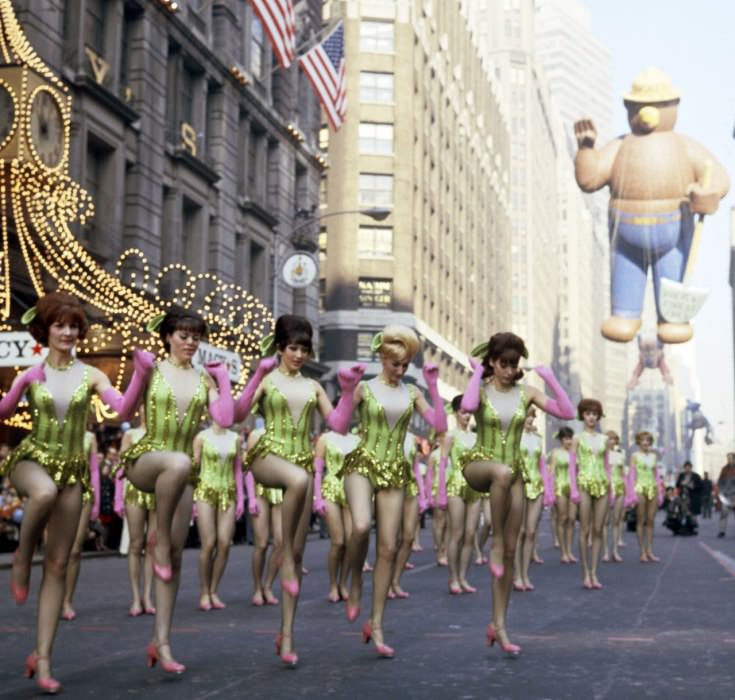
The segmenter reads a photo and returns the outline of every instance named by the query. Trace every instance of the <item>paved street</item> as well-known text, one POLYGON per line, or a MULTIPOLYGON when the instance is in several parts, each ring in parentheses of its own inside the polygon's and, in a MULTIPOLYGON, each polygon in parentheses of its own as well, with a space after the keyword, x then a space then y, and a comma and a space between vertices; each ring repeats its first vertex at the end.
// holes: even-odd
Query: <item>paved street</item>
MULTIPOLYGON (((544 519, 540 551, 547 563, 532 568, 535 592, 513 594, 509 625, 513 640, 524 647, 520 658, 507 658, 497 649, 484 646, 484 632, 489 616, 489 574, 485 567, 473 567, 470 578, 479 588, 477 595, 448 596, 446 569, 434 566, 428 529, 421 532, 426 550, 412 557, 416 568, 406 573, 403 587, 411 592, 411 599, 388 602, 385 640, 398 650, 395 660, 383 660, 360 642, 359 631, 369 603, 369 577, 360 624, 348 625, 342 606, 326 603, 326 540, 310 539, 305 562, 312 572, 305 579, 297 621, 296 647, 301 660, 296 670, 285 669, 273 652, 273 639, 278 629, 280 608, 250 606, 249 546, 235 546, 220 594, 229 604, 225 611, 204 613, 197 611, 196 550, 188 550, 172 641, 177 659, 189 667, 180 678, 145 668, 144 650, 152 627, 152 617, 127 618, 129 599, 124 559, 116 557, 84 559, 77 599, 77 621, 61 622, 53 668, 68 698, 176 698, 384 698, 607 698, 735 698, 735 604, 735 537, 716 538, 716 521, 705 521, 699 537, 676 538, 659 524, 654 549, 663 560, 658 564, 638 564, 634 534, 627 533, 623 564, 601 564, 602 591, 582 590, 578 567, 560 565, 544 519)), ((0 627, 5 637, 0 676, 0 696, 22 698, 37 696, 35 684, 21 678, 24 657, 33 647, 35 595, 41 570, 34 566, 31 597, 25 608, 14 607, 7 592, 9 571, 1 571, 0 627)))

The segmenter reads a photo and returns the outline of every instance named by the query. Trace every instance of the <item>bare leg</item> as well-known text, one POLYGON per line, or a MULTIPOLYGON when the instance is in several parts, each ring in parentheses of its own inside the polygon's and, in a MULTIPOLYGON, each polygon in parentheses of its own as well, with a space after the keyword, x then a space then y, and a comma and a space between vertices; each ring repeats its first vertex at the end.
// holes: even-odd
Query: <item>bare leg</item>
POLYGON ((83 504, 77 530, 70 554, 67 568, 64 600, 62 604, 62 618, 72 620, 77 616, 72 606, 72 601, 78 579, 82 552, 88 530, 89 522, 92 506, 92 501, 83 504))
POLYGON ((588 543, 591 530, 592 510, 593 499, 586 490, 580 488, 580 501, 579 505, 580 523, 579 547, 583 578, 583 585, 587 586, 591 586, 591 568, 589 560, 589 552, 588 543))
POLYGON ((155 577, 156 613, 154 627, 153 643, 158 646, 160 655, 165 661, 173 661, 169 641, 174 609, 180 581, 183 549, 187 538, 191 518, 193 501, 191 485, 186 485, 173 515, 171 529, 171 554, 172 576, 171 580, 166 582, 159 577, 155 577))
POLYGON ((525 526, 527 510, 527 500, 524 493, 524 498, 523 511, 521 519, 521 524, 519 530, 514 563, 514 569, 513 586, 518 590, 525 590, 525 585, 523 571, 522 555, 524 550, 524 545, 527 539, 527 534, 525 526))
POLYGON ((557 521, 558 510, 556 505, 553 505, 550 511, 550 519, 549 519, 553 541, 554 548, 561 548, 561 543, 559 535, 559 531, 557 521))
MULTIPOLYGON (((313 492, 313 478, 311 474, 306 474, 308 481, 305 506, 297 523, 294 539, 294 561, 298 579, 300 584, 303 574, 303 568, 302 564, 306 541, 311 515, 311 507, 313 492)), ((284 590, 282 605, 281 648, 281 655, 292 652, 294 647, 293 634, 293 628, 298 601, 298 596, 292 596, 289 592, 284 590)))
POLYGON ((447 554, 449 573, 449 584, 450 592, 455 592, 460 593, 459 553, 461 548, 465 522, 465 504, 462 498, 458 496, 450 496, 448 499, 448 507, 447 511, 448 519, 448 539, 447 554))
POLYGON ((613 554, 613 559, 617 562, 622 561, 619 551, 619 544, 621 540, 624 509, 624 497, 620 495, 615 497, 615 500, 612 515, 613 526, 612 526, 613 554))
POLYGON ((281 513, 283 537, 282 555, 280 559, 280 565, 282 586, 293 586, 299 579, 301 571, 297 569, 294 559, 294 539, 298 525, 305 507, 306 498, 309 482, 309 475, 301 468, 273 454, 268 454, 262 458, 255 460, 251 468, 256 481, 266 486, 279 488, 283 488, 283 500, 281 513))
POLYGON ((447 565, 447 556, 445 540, 447 517, 446 511, 437 508, 433 508, 432 513, 432 532, 436 554, 437 564, 442 566, 447 565))
POLYGON ((611 509, 607 508, 605 512, 604 520, 602 526, 602 561, 607 563, 610 559, 610 552, 608 530, 610 525, 611 515, 611 509))
POLYGON ((269 542, 271 514, 270 505, 266 499, 258 496, 259 515, 250 515, 251 523, 254 534, 254 544, 251 557, 251 571, 253 583, 252 603, 256 605, 263 605, 265 601, 263 592, 262 577, 264 561, 269 542))
POLYGON ((211 597, 213 560, 216 543, 217 511, 210 503, 203 501, 197 501, 197 525, 200 541, 200 551, 198 557, 199 583, 200 583, 199 604, 200 610, 210 610, 212 605, 211 597))
POLYGON ((646 512, 646 499, 642 496, 641 496, 636 506, 636 535, 638 540, 640 556, 640 561, 644 562, 648 561, 644 530, 645 532, 646 512))
POLYGON ((570 553, 568 549, 567 524, 569 514, 570 498, 565 495, 561 495, 556 498, 556 503, 554 509, 556 513, 554 520, 556 527, 556 538, 559 542, 561 563, 569 563, 570 559, 569 557, 570 553))
POLYGON ((400 527, 403 513, 403 503, 404 493, 403 489, 383 489, 376 492, 375 500, 376 504, 377 544, 376 561, 373 574, 373 596, 371 618, 373 638, 377 646, 383 643, 383 613, 396 556, 398 531, 400 527))
POLYGON ((82 507, 81 496, 81 486, 77 484, 59 491, 48 521, 46 547, 42 580, 39 595, 37 629, 36 654, 44 659, 38 661, 38 674, 42 679, 51 676, 50 660, 64 595, 66 572, 69 556, 75 537, 82 507))
POLYGON ((481 564, 486 563, 486 559, 484 555, 484 549, 491 530, 491 512, 490 501, 489 497, 481 497, 481 512, 483 516, 483 524, 479 531, 477 531, 475 537, 476 559, 476 564, 481 564))
POLYGON ((352 533, 352 518, 349 506, 346 505, 341 508, 344 537, 345 546, 340 564, 339 589, 340 597, 346 601, 349 595, 348 580, 350 571, 346 545, 350 538, 352 533))
POLYGON ((32 559, 38 541, 55 506, 58 492, 56 485, 45 470, 35 462, 27 461, 19 461, 10 476, 11 481, 20 496, 25 497, 23 519, 18 546, 15 553, 11 575, 16 586, 27 589, 29 583, 32 559))
POLYGON ((171 566, 172 532, 172 523, 182 495, 187 487, 191 466, 191 459, 184 453, 165 451, 146 453, 140 456, 133 465, 127 468, 127 478, 139 489, 149 493, 154 492, 156 497, 157 522, 155 550, 155 562, 163 568, 171 566))
POLYGON ((573 546, 574 534, 576 525, 578 508, 579 506, 569 499, 568 504, 568 516, 565 529, 567 544, 567 550, 569 559, 572 563, 576 563, 578 561, 573 552, 573 546))
POLYGON ((144 545, 146 514, 146 510, 136 505, 125 504, 125 515, 128 523, 129 539, 129 546, 127 559, 128 563, 128 573, 132 594, 132 603, 130 607, 130 615, 136 616, 142 612, 142 608, 140 592, 141 557, 144 545))
POLYGON ((473 547, 474 540, 474 536, 477 530, 481 509, 481 502, 478 500, 471 503, 466 503, 465 515, 464 532, 459 559, 459 579, 460 585, 465 592, 474 592, 475 589, 469 583, 467 579, 467 574, 473 547))
POLYGON ((351 575, 351 586, 347 604, 348 610, 359 611, 362 589, 362 581, 363 565, 366 559, 369 543, 369 536, 372 518, 372 502, 373 489, 368 479, 358 474, 354 473, 345 477, 345 491, 352 518, 352 532, 347 542, 346 556, 351 575))
POLYGON ((543 506, 541 496, 531 501, 527 499, 525 513, 525 536, 523 547, 521 568, 522 572, 522 580, 526 589, 533 589, 529 576, 529 568, 533 556, 536 543, 537 530, 543 506))
MULTIPOLYGON (((146 613, 155 612, 155 608, 153 604, 152 588, 153 582, 153 570, 152 566, 153 558, 152 552, 146 546, 143 564, 143 577, 144 581, 143 600, 144 608, 146 613)), ((155 533, 156 527, 156 518, 155 511, 148 511, 147 522, 147 530, 146 534, 150 537, 151 533, 155 533)))
POLYGON ((401 529, 401 540, 396 557, 396 561, 392 579, 391 587, 397 596, 403 598, 408 597, 409 594, 402 589, 400 582, 407 563, 410 557, 416 530, 418 529, 418 502, 416 497, 406 498, 404 496, 402 526, 401 529))
POLYGON ((325 501, 326 507, 325 520, 330 540, 330 548, 328 552, 327 563, 329 583, 328 601, 337 603, 341 598, 339 589, 338 578, 341 564, 344 558, 345 546, 345 536, 342 518, 342 508, 331 501, 325 501))
POLYGON ((658 558, 652 553, 652 545, 654 533, 654 528, 655 516, 657 509, 657 502, 655 497, 651 499, 647 499, 646 506, 646 539, 645 541, 646 551, 649 561, 658 561, 658 558))
POLYGON ((592 583, 594 587, 599 587, 600 585, 597 575, 597 569, 599 561, 602 542, 602 535, 603 527, 608 511, 608 498, 606 493, 603 496, 593 499, 592 508, 592 519, 591 523, 592 531, 592 554, 590 570, 592 583))
POLYGON ((271 507, 271 529, 272 545, 270 555, 268 559, 266 576, 263 588, 263 593, 267 604, 277 604, 278 600, 272 592, 272 587, 279 570, 282 555, 283 541, 282 503, 271 507))
POLYGON ((216 555, 213 563, 212 574, 212 579, 210 591, 210 597, 215 607, 222 607, 223 604, 217 593, 220 582, 227 564, 233 535, 235 527, 235 504, 231 504, 229 508, 223 512, 218 512, 217 517, 217 536, 216 555))

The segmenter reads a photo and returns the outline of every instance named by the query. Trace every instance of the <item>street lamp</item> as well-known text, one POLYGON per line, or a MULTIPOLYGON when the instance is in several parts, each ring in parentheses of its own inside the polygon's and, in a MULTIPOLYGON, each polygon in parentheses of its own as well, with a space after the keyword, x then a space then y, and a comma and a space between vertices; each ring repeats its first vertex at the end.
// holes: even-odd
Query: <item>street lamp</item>
MULTIPOLYGON (((389 208, 373 206, 368 208, 358 209, 340 210, 320 215, 314 215, 308 210, 297 210, 297 216, 306 214, 308 218, 285 235, 285 239, 295 248, 313 259, 312 253, 317 249, 313 242, 296 234, 313 224, 332 217, 353 214, 365 216, 379 222, 384 220, 393 212, 389 208)), ((273 316, 278 317, 278 288, 283 266, 279 249, 279 244, 276 239, 274 249, 273 294, 273 316)))

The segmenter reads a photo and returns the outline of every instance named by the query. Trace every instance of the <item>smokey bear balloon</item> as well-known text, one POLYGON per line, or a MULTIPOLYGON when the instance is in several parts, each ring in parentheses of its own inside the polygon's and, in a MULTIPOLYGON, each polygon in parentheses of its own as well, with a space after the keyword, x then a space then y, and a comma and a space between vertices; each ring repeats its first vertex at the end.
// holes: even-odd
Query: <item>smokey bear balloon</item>
POLYGON ((609 217, 612 268, 611 277, 611 316, 602 324, 602 336, 617 342, 627 342, 634 338, 640 327, 645 287, 649 266, 652 272, 658 320, 657 335, 662 343, 679 343, 688 341, 694 334, 688 320, 665 318, 661 306, 661 280, 666 279, 680 284, 684 275, 695 228, 695 217, 714 213, 729 188, 728 175, 712 154, 694 140, 674 131, 681 93, 672 85, 669 76, 656 68, 649 67, 636 77, 630 91, 623 96, 631 132, 615 139, 599 149, 595 148, 596 130, 591 120, 583 119, 574 124, 578 147, 575 164, 577 183, 584 192, 594 192, 606 186, 610 188, 609 217))

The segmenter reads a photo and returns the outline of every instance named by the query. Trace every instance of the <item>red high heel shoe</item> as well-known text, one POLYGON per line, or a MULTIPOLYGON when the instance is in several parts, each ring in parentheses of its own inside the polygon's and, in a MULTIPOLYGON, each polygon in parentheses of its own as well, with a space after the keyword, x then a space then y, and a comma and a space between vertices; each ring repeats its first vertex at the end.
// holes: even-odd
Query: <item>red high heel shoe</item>
MULTIPOLYGON (((375 645, 375 649, 378 655, 382 658, 393 658, 395 654, 395 650, 391 647, 382 643, 378 643, 373 640, 375 645)), ((372 627, 369 621, 363 625, 362 632, 362 638, 364 643, 367 644, 372 640, 372 627)))
MULTIPOLYGON (((28 585, 24 586, 20 586, 15 583, 13 571, 11 569, 10 586, 11 594, 17 605, 21 605, 25 603, 28 597, 29 591, 28 585)), ((14 569, 17 553, 17 548, 13 555, 12 564, 14 569)))
POLYGON ((40 678, 37 674, 37 667, 38 661, 49 661, 49 656, 39 656, 32 652, 26 659, 24 676, 30 680, 36 675, 36 685, 45 693, 50 694, 54 694, 58 693, 62 686, 60 682, 52 677, 46 678, 40 678))
POLYGON ((147 546, 150 548, 152 557, 152 563, 154 574, 160 578, 163 582, 167 582, 171 581, 173 574, 171 565, 159 565, 156 560, 155 553, 155 548, 157 539, 155 529, 149 536, 147 546))
POLYGON ((283 637, 292 635, 284 635, 280 633, 275 637, 275 653, 280 657, 283 664, 290 668, 295 668, 299 659, 298 655, 294 652, 281 652, 283 637))
POLYGON ((509 655, 514 656, 519 656, 522 650, 520 646, 513 644, 509 642, 505 643, 501 641, 497 632, 491 622, 488 626, 486 632, 486 642, 487 646, 493 646, 497 640, 502 651, 509 655))
POLYGON ((168 661, 161 658, 159 650, 161 646, 168 646, 168 644, 161 644, 157 645, 152 642, 148 644, 146 651, 147 661, 147 667, 152 668, 155 666, 156 662, 160 662, 161 667, 166 673, 182 674, 187 668, 183 665, 173 660, 168 661))

